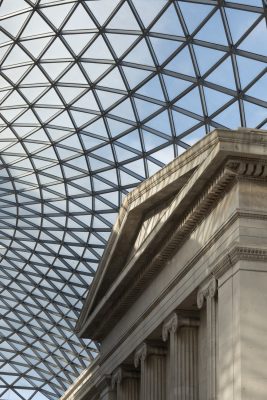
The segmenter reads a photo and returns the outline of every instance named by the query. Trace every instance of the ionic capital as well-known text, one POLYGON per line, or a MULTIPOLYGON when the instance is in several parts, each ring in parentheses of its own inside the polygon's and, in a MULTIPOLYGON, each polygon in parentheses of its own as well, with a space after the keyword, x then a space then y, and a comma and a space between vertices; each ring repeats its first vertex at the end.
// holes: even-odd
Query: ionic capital
POLYGON ((165 343, 168 339, 168 335, 172 333, 176 333, 178 329, 179 329, 185 326, 199 326, 199 322, 196 318, 192 318, 180 315, 176 312, 174 312, 164 321, 162 329, 162 338, 165 343))
POLYGON ((138 379, 139 377, 139 373, 132 368, 131 366, 127 365, 122 365, 113 371, 111 378, 111 383, 112 389, 115 389, 115 387, 121 385, 123 380, 126 379, 138 379))
POLYGON ((157 344, 150 344, 146 342, 143 342, 137 349, 134 356, 134 364, 135 368, 137 368, 139 364, 139 361, 145 361, 146 358, 150 355, 155 355, 162 356, 166 355, 166 350, 164 347, 156 345, 157 344))
POLYGON ((210 281, 205 285, 201 288, 199 290, 197 294, 197 305, 200 310, 203 306, 205 300, 209 298, 213 298, 215 295, 217 291, 217 280, 214 278, 216 277, 212 277, 210 281))
POLYGON ((111 379, 111 385, 112 389, 115 389, 116 386, 121 384, 122 380, 122 368, 121 367, 117 368, 112 374, 111 379))

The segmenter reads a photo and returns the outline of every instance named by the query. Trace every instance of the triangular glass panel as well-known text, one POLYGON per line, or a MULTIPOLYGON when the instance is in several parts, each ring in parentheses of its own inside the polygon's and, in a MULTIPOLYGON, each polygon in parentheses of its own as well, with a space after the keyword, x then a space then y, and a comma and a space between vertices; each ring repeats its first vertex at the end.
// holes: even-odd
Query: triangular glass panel
POLYGON ((220 124, 225 127, 232 129, 236 129, 237 127, 241 126, 240 115, 238 102, 235 102, 224 110, 220 114, 213 118, 214 122, 216 122, 220 124))
POLYGON ((176 134, 177 136, 188 130, 198 123, 198 121, 188 116, 178 112, 172 110, 172 113, 175 126, 176 134))
POLYGON ((98 139, 93 137, 89 135, 82 134, 81 136, 83 144, 85 149, 91 149, 103 143, 103 140, 98 139))
POLYGON ((81 2, 78 6, 72 14, 72 15, 64 27, 65 30, 75 30, 88 29, 92 29, 96 28, 96 27, 89 15, 85 10, 81 2))
MULTIPOLYGON (((18 33, 22 27, 24 23, 27 19, 30 13, 28 11, 27 13, 23 13, 6 19, 2 19, 1 22, 1 28, 2 28, 8 32, 14 37, 17 36, 18 33)), ((2 5, 1 3, 1 7, 2 9, 2 5)))
POLYGON ((138 179, 138 178, 131 175, 130 172, 128 173, 121 170, 120 172, 121 184, 126 187, 133 185, 135 186, 141 182, 141 179, 138 179))
POLYGON ((86 73, 91 81, 93 82, 97 79, 111 67, 111 65, 110 64, 94 63, 82 63, 83 68, 85 69, 86 73))
POLYGON ((63 36, 71 48, 75 55, 78 55, 90 41, 95 35, 94 33, 91 34, 87 33, 85 34, 77 34, 65 35, 63 36))
POLYGON ((165 165, 172 161, 174 157, 174 152, 173 145, 169 145, 171 146, 164 147, 164 148, 153 153, 152 152, 152 157, 153 157, 157 160, 165 165))
POLYGON ((198 66, 200 70, 201 75, 203 75, 211 68, 223 57, 225 53, 222 52, 217 50, 212 49, 205 47, 194 45, 194 50, 196 57, 198 66))
POLYGON ((131 102, 128 98, 121 103, 109 112, 112 114, 118 116, 125 119, 129 119, 135 121, 135 117, 132 106, 131 102))
POLYGON ((154 98, 160 100, 164 101, 164 95, 162 89, 161 83, 158 76, 155 76, 142 86, 137 92, 137 93, 145 96, 154 98))
POLYGON ((13 106, 21 106, 26 104, 25 100, 23 99, 19 93, 15 90, 8 96, 8 98, 0 105, 4 107, 13 106))
POLYGON ((71 120, 67 111, 65 111, 61 113, 61 114, 51 121, 50 122, 51 125, 55 125, 63 127, 73 128, 73 124, 72 124, 71 120))
POLYGON ((176 97, 182 93, 185 90, 193 84, 191 82, 176 78, 172 76, 166 75, 164 75, 164 81, 168 94, 170 100, 174 99, 176 97))
POLYGON ((85 128, 84 129, 85 132, 91 133, 97 135, 97 136, 108 137, 108 133, 107 132, 106 127, 102 118, 99 118, 98 120, 92 123, 85 128))
POLYGON ((126 123, 122 122, 109 118, 107 118, 108 123, 112 137, 114 137, 123 133, 131 128, 131 125, 129 125, 126 123))
POLYGON ((134 5, 145 27, 147 27, 155 18, 161 10, 166 4, 168 0, 157 0, 157 1, 153 3, 153 7, 151 7, 151 2, 147 1, 139 0, 133 0, 132 2, 134 5))
POLYGON ((111 145, 110 144, 103 146, 96 150, 92 151, 92 155, 93 154, 97 155, 102 158, 102 162, 103 161, 106 159, 110 161, 114 161, 114 157, 111 145))
POLYGON ((140 28, 132 11, 128 3, 124 2, 107 26, 108 29, 120 29, 135 30, 139 30, 140 28))
POLYGON ((174 51, 178 49, 181 45, 181 43, 176 41, 158 38, 151 37, 151 42, 155 53, 158 60, 160 64, 162 63, 173 54, 174 51))
POLYGON ((233 41, 233 43, 236 43, 241 37, 250 27, 256 20, 259 16, 258 14, 241 10, 226 7, 225 9, 229 26, 230 28, 231 34, 233 41))
POLYGON ((20 60, 20 63, 25 63, 31 61, 31 60, 21 48, 17 45, 15 45, 7 57, 2 65, 5 66, 17 64, 17 60, 20 60))
POLYGON ((241 83, 241 87, 243 88, 249 84, 266 66, 265 63, 264 63, 251 59, 245 57, 237 56, 237 61, 240 79, 241 83))
POLYGON ((133 88, 140 83, 150 75, 152 73, 149 71, 138 68, 124 67, 122 67, 123 69, 123 71, 127 79, 129 85, 131 89, 133 88))
POLYGON ((112 88, 117 89, 126 90, 122 77, 118 68, 116 67, 98 83, 100 86, 112 88))
POLYGON ((113 58, 102 36, 101 34, 90 46, 85 52, 82 57, 84 59, 88 58, 91 59, 108 59, 112 60, 113 58))
POLYGON ((26 72, 28 69, 29 71, 29 66, 23 66, 14 68, 6 69, 1 73, 4 73, 6 77, 12 81, 15 84, 19 81, 26 72))
POLYGON ((92 91, 89 91, 80 98, 74 104, 73 102, 73 107, 78 107, 80 108, 99 111, 99 108, 96 101, 92 91))
POLYGON ((75 111, 71 111, 71 114, 77 127, 79 127, 83 126, 87 124, 93 119, 97 116, 95 114, 91 114, 86 112, 75 111))
POLYGON ((73 57, 72 56, 63 43, 61 39, 57 37, 50 45, 49 47, 42 57, 42 60, 53 59, 70 59, 73 57))
POLYGON ((15 121, 18 123, 23 123, 27 124, 32 123, 37 123, 38 125, 38 120, 36 118, 34 114, 31 110, 28 110, 20 117, 15 121))
POLYGON ((79 139, 77 135, 76 134, 71 136, 66 139, 62 140, 59 144, 63 146, 69 147, 73 149, 76 149, 81 150, 81 144, 79 139))
POLYGON ((38 66, 37 65, 33 67, 33 68, 23 80, 21 83, 26 84, 46 83, 48 83, 48 80, 38 66))
POLYGON ((242 42, 239 46, 239 50, 240 49, 250 52, 255 53, 262 55, 267 56, 267 50, 266 29, 266 23, 264 19, 261 20, 261 21, 250 33, 242 42))
POLYGON ((77 64, 74 64, 68 72, 61 78, 59 82, 66 83, 83 84, 87 84, 87 82, 85 78, 77 64))
POLYGON ((41 65, 45 71, 49 76, 51 80, 55 80, 67 69, 70 64, 70 62, 63 62, 57 61, 59 62, 42 62, 41 65))
POLYGON ((128 62, 131 62, 137 64, 152 66, 154 66, 154 63, 150 53, 150 51, 145 40, 146 39, 142 39, 133 49, 126 57, 124 60, 128 62))
POLYGON ((146 118, 150 115, 153 114, 160 109, 160 106, 156 104, 150 102, 135 98, 134 100, 136 105, 140 120, 142 120, 146 118))
POLYGON ((2 110, 0 111, 0 115, 9 122, 10 122, 16 117, 24 110, 20 108, 17 109, 12 109, 2 110))
POLYGON ((231 89, 236 89, 236 85, 234 75, 231 59, 229 57, 224 61, 209 75, 208 75, 206 79, 211 82, 231 89))
POLYGON ((27 6, 23 0, 15 0, 11 3, 8 1, 6 1, 2 2, 1 7, 0 15, 1 17, 5 15, 5 14, 9 14, 23 9, 27 8, 27 6))
POLYGON ((152 27, 151 30, 153 32, 163 33, 166 34, 180 36, 184 36, 184 33, 182 28, 175 8, 173 4, 171 4, 163 14, 152 27))
POLYGON ((193 65, 192 60, 188 47, 186 47, 180 51, 165 67, 166 69, 180 73, 188 75, 195 76, 195 73, 193 65))
POLYGON ((146 122, 146 126, 156 130, 164 133, 168 135, 171 135, 171 130, 169 117, 167 109, 153 118, 146 122))
POLYGON ((228 44, 221 16, 219 11, 216 11, 212 16, 195 36, 196 39, 205 41, 224 45, 228 45, 228 44))
POLYGON ((58 109, 44 108, 39 107, 37 108, 38 107, 34 108, 36 113, 43 123, 44 123, 51 119, 54 115, 58 113, 59 111, 58 109))
POLYGON ((123 95, 116 93, 106 91, 102 90, 96 90, 96 93, 104 110, 105 110, 115 103, 121 99, 122 99, 123 95))
POLYGON ((71 102, 76 99, 79 95, 85 91, 85 89, 83 88, 70 87, 66 86, 67 87, 61 86, 63 87, 58 86, 58 89, 61 94, 62 95, 64 100, 67 104, 71 102))
POLYGON ((127 168, 129 171, 133 172, 137 175, 139 175, 141 181, 142 180, 146 177, 146 175, 144 165, 144 161, 142 160, 138 160, 125 164, 123 164, 123 168, 127 168))
POLYGON ((52 33, 53 31, 50 27, 44 20, 37 12, 34 12, 32 16, 29 21, 28 21, 26 26, 21 35, 21 37, 25 37, 30 36, 43 34, 48 33, 52 33))
POLYGON ((2 46, 5 42, 6 43, 10 41, 9 35, 8 37, 5 33, 1 32, 0 33, 0 43, 2 46))
POLYGON ((208 15, 213 10, 214 6, 207 5, 196 3, 194 3, 179 1, 179 6, 182 12, 183 17, 185 20, 187 27, 188 30, 190 34, 195 30, 208 15))
POLYGON ((187 135, 180 140, 182 141, 188 145, 192 146, 193 145, 204 137, 206 133, 204 127, 202 127, 198 129, 187 135))
POLYGON ((132 152, 121 147, 117 145, 115 146, 117 158, 119 162, 121 162, 130 159, 134 157, 136 157, 136 153, 132 152))
POLYGON ((6 88, 11 87, 11 86, 6 79, 4 79, 0 74, 0 85, 2 89, 6 88))
POLYGON ((160 146, 167 143, 168 141, 165 139, 161 137, 146 131, 143 131, 143 135, 145 146, 146 151, 149 152, 154 149, 155 149, 160 146))
POLYGON ((124 52, 135 42, 138 37, 139 36, 134 35, 116 34, 109 33, 107 36, 108 39, 117 56, 117 57, 121 57, 124 52))
POLYGON ((225 104, 232 99, 232 97, 228 95, 206 87, 204 89, 205 94, 205 98, 208 110, 208 114, 210 115, 214 112, 220 108, 225 104))
POLYGON ((62 105, 61 99, 59 97, 55 90, 56 89, 51 88, 45 95, 41 97, 41 99, 35 104, 43 104, 48 106, 51 105, 62 105))
POLYGON ((71 4, 63 4, 56 6, 40 8, 40 10, 49 20, 57 29, 60 27, 63 22, 73 6, 72 2, 71 4))
POLYGON ((246 101, 244 101, 245 114, 246 118, 246 126, 250 128, 255 128, 261 125, 266 119, 266 108, 257 105, 246 101))
POLYGON ((122 143, 135 149, 136 150, 141 151, 142 149, 141 143, 140 140, 140 135, 138 130, 134 130, 129 133, 126 134, 128 135, 123 136, 118 139, 118 142, 122 143))
POLYGON ((103 0, 100 2, 90 2, 90 9, 100 24, 102 25, 111 14, 120 1, 121 0, 103 0))
MULTIPOLYGON (((257 98, 266 102, 267 102, 267 89, 266 91, 267 85, 267 74, 265 74, 245 93, 248 95, 257 98)), ((267 115, 267 110, 266 113, 267 115)))
POLYGON ((23 40, 21 43, 25 49, 31 53, 35 58, 39 57, 39 56, 45 49, 48 44, 51 40, 51 37, 44 37, 39 39, 37 38, 30 40, 23 40))
POLYGON ((198 88, 194 88, 194 89, 177 101, 175 104, 178 107, 180 107, 197 114, 202 115, 203 113, 202 105, 200 97, 199 89, 198 88))

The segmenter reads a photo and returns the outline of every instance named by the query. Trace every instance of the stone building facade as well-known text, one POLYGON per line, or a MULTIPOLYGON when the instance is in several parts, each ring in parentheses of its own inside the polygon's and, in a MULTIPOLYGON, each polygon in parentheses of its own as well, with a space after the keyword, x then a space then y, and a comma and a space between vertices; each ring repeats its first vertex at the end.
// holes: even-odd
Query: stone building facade
POLYGON ((101 353, 90 367, 64 395, 61 400, 265 400, 267 396, 267 311, 267 131, 240 130, 236 131, 216 130, 210 134, 141 185, 127 196, 122 206, 110 240, 77 324, 77 331, 83 337, 88 337, 101 343, 101 353))

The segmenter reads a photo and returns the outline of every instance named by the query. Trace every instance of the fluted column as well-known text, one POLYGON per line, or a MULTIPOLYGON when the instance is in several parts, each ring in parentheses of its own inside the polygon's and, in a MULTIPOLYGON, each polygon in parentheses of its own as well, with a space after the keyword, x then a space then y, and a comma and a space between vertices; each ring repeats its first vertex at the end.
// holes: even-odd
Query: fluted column
POLYGON ((140 365, 140 400, 166 400, 166 350, 164 347, 153 344, 153 345, 146 343, 142 343, 136 351, 134 359, 134 363, 136 368, 140 365))
POLYGON ((112 375, 112 389, 116 390, 117 396, 117 400, 139 400, 139 373, 128 368, 124 366, 117 368, 112 375))
POLYGON ((216 301, 215 296, 217 292, 217 280, 213 277, 207 284, 198 291, 197 298, 197 305, 200 310, 206 302, 207 322, 207 400, 216 400, 216 360, 216 301))
POLYGON ((198 400, 198 332, 199 320, 196 318, 190 318, 181 316, 174 312, 164 322, 162 330, 162 338, 165 343, 169 337, 168 358, 168 363, 167 370, 169 375, 168 378, 167 400, 198 400))

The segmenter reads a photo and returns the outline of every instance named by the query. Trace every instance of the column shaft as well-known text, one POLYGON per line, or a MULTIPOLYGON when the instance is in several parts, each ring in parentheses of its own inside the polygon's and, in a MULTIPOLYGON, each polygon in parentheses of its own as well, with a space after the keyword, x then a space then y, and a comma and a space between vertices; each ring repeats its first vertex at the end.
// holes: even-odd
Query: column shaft
POLYGON ((197 296, 197 300, 198 308, 202 308, 205 301, 206 303, 207 327, 207 400, 216 400, 217 395, 216 360, 216 301, 215 297, 217 292, 217 280, 213 277, 210 281, 205 287, 200 289, 197 296))
POLYGON ((167 378, 168 383, 167 398, 169 400, 198 400, 198 331, 199 321, 195 318, 186 318, 173 313, 164 323, 162 335, 165 342, 168 338, 168 333, 170 334, 169 345, 168 358, 169 365, 166 367, 169 375, 167 378))

